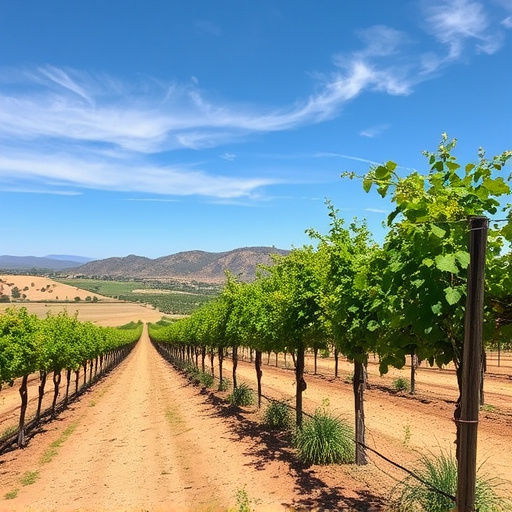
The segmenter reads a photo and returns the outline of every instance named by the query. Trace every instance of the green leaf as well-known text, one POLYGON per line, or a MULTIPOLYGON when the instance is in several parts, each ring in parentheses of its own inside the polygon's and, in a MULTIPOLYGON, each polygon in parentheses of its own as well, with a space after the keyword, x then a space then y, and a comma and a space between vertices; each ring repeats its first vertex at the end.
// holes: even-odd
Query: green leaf
POLYGON ((451 254, 439 255, 435 257, 435 262, 436 268, 444 272, 449 272, 454 274, 458 274, 459 270, 456 264, 455 258, 455 254, 451 254))
POLYGON ((448 287, 444 289, 446 301, 451 305, 458 303, 462 296, 462 294, 459 289, 450 287, 448 287))
POLYGON ((371 333, 379 328, 379 326, 378 322, 374 320, 370 320, 367 325, 367 328, 371 333))
POLYGON ((436 225, 432 225, 431 230, 432 233, 439 238, 443 239, 446 234, 446 230, 443 229, 436 225))
POLYGON ((510 193, 510 187, 507 185, 502 177, 499 177, 494 179, 489 178, 484 180, 483 186, 493 194, 498 195, 506 194, 510 193))
POLYGON ((455 255, 456 259, 458 262, 461 268, 464 269, 468 268, 470 261, 470 256, 469 252, 465 251, 458 251, 455 255))
POLYGON ((439 302, 431 306, 432 311, 435 315, 439 315, 442 311, 442 306, 440 302, 439 302))
POLYGON ((364 180, 363 178, 363 187, 364 191, 368 193, 369 192, 371 188, 373 183, 371 179, 369 179, 365 178, 364 180))
POLYGON ((384 166, 380 165, 375 170, 375 177, 379 180, 389 180, 391 175, 390 171, 384 166))
POLYGON ((386 168, 390 170, 390 171, 394 171, 396 169, 397 165, 396 163, 392 161, 388 161, 386 164, 386 168))
POLYGON ((434 260, 433 260, 430 258, 425 258, 424 260, 423 258, 422 264, 428 267, 430 267, 434 265, 434 260))
POLYGON ((454 162, 452 162, 448 161, 450 162, 446 162, 446 166, 452 171, 454 171, 460 168, 460 165, 454 162))

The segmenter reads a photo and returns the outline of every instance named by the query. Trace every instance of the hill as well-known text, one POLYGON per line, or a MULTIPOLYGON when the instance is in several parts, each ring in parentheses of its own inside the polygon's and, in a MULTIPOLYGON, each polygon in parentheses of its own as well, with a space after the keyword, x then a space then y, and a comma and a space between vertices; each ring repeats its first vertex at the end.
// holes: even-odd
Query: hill
POLYGON ((52 255, 44 257, 24 256, 20 256, 0 255, 0 269, 8 271, 15 270, 30 271, 35 269, 40 270, 60 271, 61 270, 79 266, 84 264, 85 260, 91 261, 90 259, 81 257, 52 255))
POLYGON ((225 282, 225 271, 229 270, 234 275, 247 282, 254 280, 257 266, 261 264, 266 265, 271 264, 271 254, 279 254, 284 255, 290 252, 270 247, 247 247, 225 252, 215 253, 195 250, 182 252, 154 259, 133 255, 96 260, 74 268, 67 274, 71 277, 105 278, 120 279, 152 279, 162 281, 174 280, 192 282, 221 283, 225 282))

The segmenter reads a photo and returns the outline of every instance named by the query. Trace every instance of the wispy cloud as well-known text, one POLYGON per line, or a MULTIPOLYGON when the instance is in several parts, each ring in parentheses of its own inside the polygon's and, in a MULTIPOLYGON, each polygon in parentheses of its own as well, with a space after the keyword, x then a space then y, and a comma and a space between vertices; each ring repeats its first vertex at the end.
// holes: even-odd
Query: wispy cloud
MULTIPOLYGON (((150 77, 135 83, 126 83, 111 76, 49 66, 18 70, 5 70, 0 75, 0 182, 4 188, 20 180, 35 183, 44 183, 47 188, 77 187, 183 195, 198 194, 216 198, 257 197, 262 187, 276 183, 266 178, 219 175, 213 164, 201 170, 191 166, 177 164, 164 166, 154 165, 159 155, 185 149, 194 151, 231 144, 257 134, 288 130, 332 119, 340 115, 346 105, 365 94, 411 95, 418 83, 436 77, 443 68, 463 57, 466 50, 490 54, 500 49, 505 28, 512 26, 510 17, 500 22, 490 19, 482 2, 473 0, 421 0, 425 28, 433 38, 432 51, 420 55, 415 51, 414 36, 390 27, 378 25, 359 31, 360 47, 351 52, 334 56, 332 69, 329 73, 315 75, 314 92, 308 97, 278 108, 213 101, 193 76, 187 84, 167 83, 150 77), (446 51, 439 53, 439 42, 446 51)), ((197 29, 221 37, 220 27, 200 19, 196 24, 197 29)), ((386 129, 387 125, 378 125, 362 130, 361 136, 374 137, 386 129)), ((368 159, 333 153, 332 156, 376 164, 368 159)), ((235 161, 235 153, 223 152, 220 159, 235 161)))
POLYGON ((423 9, 428 30, 436 39, 447 47, 447 53, 443 55, 428 54, 425 60, 427 73, 460 58, 467 47, 474 49, 478 53, 492 54, 499 50, 503 43, 503 36, 498 27, 492 25, 483 3, 472 0, 445 0, 437 1, 423 0, 423 9))
POLYGON ((390 125, 388 124, 382 124, 380 125, 376 125, 365 129, 360 132, 361 136, 369 138, 373 138, 378 136, 383 132, 388 129, 389 129, 390 125))

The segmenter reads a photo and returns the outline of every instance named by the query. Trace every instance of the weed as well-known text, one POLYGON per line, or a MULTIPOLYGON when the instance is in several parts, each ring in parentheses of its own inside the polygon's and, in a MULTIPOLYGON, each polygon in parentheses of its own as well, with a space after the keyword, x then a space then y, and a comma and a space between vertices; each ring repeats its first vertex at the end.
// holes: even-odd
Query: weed
POLYGON ((4 495, 4 499, 8 500, 13 499, 14 499, 17 497, 19 490, 20 489, 15 489, 12 491, 8 492, 4 495))
POLYGON ((221 391, 228 391, 231 385, 231 383, 228 379, 224 378, 223 379, 221 382, 219 382, 218 390, 221 391))
POLYGON ((405 447, 408 447, 411 439, 411 429, 409 424, 403 425, 404 437, 403 443, 405 447))
POLYGON ((39 477, 39 472, 37 471, 26 471, 20 480, 21 485, 26 486, 34 484, 35 482, 39 477))
POLYGON ((292 417, 289 406, 285 401, 275 400, 271 400, 266 409, 264 415, 264 422, 269 428, 280 430, 285 430, 291 427, 292 423, 292 417))
POLYGON ((482 411, 487 412, 496 412, 497 408, 494 406, 490 404, 485 404, 480 407, 481 412, 482 411))
POLYGON ((353 379, 354 377, 353 372, 351 372, 347 374, 344 380, 346 381, 344 382, 351 384, 353 383, 353 379))
POLYGON ((245 488, 244 489, 240 489, 236 491, 237 512, 251 512, 251 507, 250 500, 246 491, 245 488))
POLYGON ((231 394, 226 398, 230 403, 236 406, 248 406, 254 404, 255 400, 253 391, 247 384, 243 383, 238 386, 239 387, 234 388, 231 394))
POLYGON ((41 465, 42 464, 50 462, 57 453, 57 449, 66 441, 78 426, 78 422, 75 422, 65 429, 60 437, 56 440, 52 442, 47 450, 43 454, 40 460, 41 465))
POLYGON ((339 418, 333 417, 325 408, 317 409, 314 416, 304 421, 302 427, 296 429, 293 439, 294 445, 297 449, 300 460, 307 464, 317 464, 348 463, 353 462, 355 457, 354 438, 353 430, 349 425, 339 418))
POLYGON ((199 380, 201 384, 205 387, 210 388, 213 386, 214 382, 214 378, 212 374, 207 372, 201 372, 199 376, 199 380))
POLYGON ((393 388, 397 391, 404 391, 408 389, 409 387, 409 383, 406 378, 401 377, 397 377, 393 382, 393 388))
MULTIPOLYGON (((444 452, 437 456, 425 456, 421 458, 415 472, 427 485, 409 476, 395 487, 392 492, 392 500, 395 506, 395 510, 411 512, 445 512, 452 509, 454 504, 451 499, 435 490, 439 490, 451 496, 455 496, 457 489, 457 460, 449 453, 444 452)), ((481 512, 505 512, 511 504, 497 495, 496 488, 500 485, 500 481, 496 479, 477 476, 475 499, 475 508, 481 512)))

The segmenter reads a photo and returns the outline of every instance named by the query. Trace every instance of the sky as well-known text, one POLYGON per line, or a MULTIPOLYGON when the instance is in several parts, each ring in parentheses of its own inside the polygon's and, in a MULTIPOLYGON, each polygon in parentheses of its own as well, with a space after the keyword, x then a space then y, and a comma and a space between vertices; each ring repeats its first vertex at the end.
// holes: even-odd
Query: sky
POLYGON ((311 228, 326 234, 330 223, 325 201, 329 199, 347 221, 364 218, 378 242, 385 234, 382 224, 393 205, 374 192, 364 193, 361 181, 341 178, 342 172, 366 173, 373 166, 392 159, 403 173, 429 170, 422 150, 435 151, 443 133, 459 139, 455 153, 461 163, 476 162, 479 146, 491 157, 512 148, 512 0, 108 0, 71 1, 67 0, 0 0, 0 254, 21 256, 78 255, 98 259, 136 255, 154 258, 189 250, 220 252, 248 246, 273 246, 285 250, 311 243, 305 231, 311 228))

